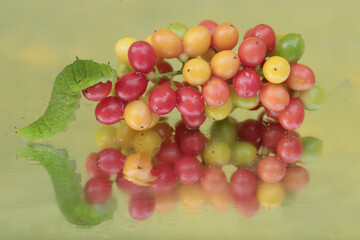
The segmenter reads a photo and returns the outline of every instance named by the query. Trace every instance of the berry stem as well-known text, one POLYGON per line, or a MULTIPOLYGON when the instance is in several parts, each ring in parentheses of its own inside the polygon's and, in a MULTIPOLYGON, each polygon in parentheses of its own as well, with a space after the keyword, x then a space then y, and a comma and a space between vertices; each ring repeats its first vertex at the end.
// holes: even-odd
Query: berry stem
POLYGON ((164 73, 160 73, 156 74, 155 73, 154 80, 157 81, 162 78, 166 78, 171 80, 172 77, 178 75, 182 74, 182 69, 179 69, 181 70, 164 73))

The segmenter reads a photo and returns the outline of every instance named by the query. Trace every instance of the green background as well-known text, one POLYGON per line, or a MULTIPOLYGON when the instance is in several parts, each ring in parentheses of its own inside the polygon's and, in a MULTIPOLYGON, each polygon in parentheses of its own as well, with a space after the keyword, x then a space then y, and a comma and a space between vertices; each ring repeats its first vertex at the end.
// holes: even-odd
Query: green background
MULTIPOLYGON (((1 132, 0 157, 0 239, 186 239, 279 239, 355 239, 360 237, 360 192, 359 184, 360 160, 358 136, 359 132, 360 33, 358 12, 360 1, 201 1, 189 0, 173 1, 117 0, 89 1, 1 0, 0 5, 0 68, 1 76, 0 99, 0 128, 1 132), (300 192, 293 204, 273 211, 260 210, 257 215, 249 219, 241 217, 234 209, 226 213, 215 212, 211 207, 207 207, 198 215, 185 214, 180 206, 173 213, 155 214, 147 221, 137 222, 131 220, 127 211, 127 201, 117 193, 119 204, 114 219, 92 228, 80 228, 72 225, 65 220, 57 207, 51 182, 45 170, 36 164, 15 157, 24 145, 22 138, 14 134, 14 126, 24 126, 42 114, 47 104, 54 79, 64 66, 75 60, 75 55, 100 62, 110 61, 115 68, 117 62, 113 49, 116 41, 123 37, 145 38, 158 28, 164 28, 174 22, 181 22, 190 27, 205 19, 212 19, 219 23, 227 22, 235 24, 242 37, 247 29, 261 23, 272 25, 276 33, 289 32, 301 33, 306 43, 305 53, 300 62, 310 66, 315 72, 317 82, 326 90, 328 98, 326 106, 319 112, 306 112, 305 122, 299 130, 299 134, 316 136, 324 141, 324 153, 321 160, 307 167, 311 180, 307 188, 300 192)), ((71 158, 77 161, 78 170, 83 176, 82 184, 86 181, 84 163, 87 154, 97 150, 93 136, 98 125, 93 115, 95 104, 87 102, 82 99, 76 122, 71 123, 69 131, 50 141, 54 146, 68 149, 71 158)), ((241 111, 236 113, 237 119, 244 119, 252 114, 241 111)))

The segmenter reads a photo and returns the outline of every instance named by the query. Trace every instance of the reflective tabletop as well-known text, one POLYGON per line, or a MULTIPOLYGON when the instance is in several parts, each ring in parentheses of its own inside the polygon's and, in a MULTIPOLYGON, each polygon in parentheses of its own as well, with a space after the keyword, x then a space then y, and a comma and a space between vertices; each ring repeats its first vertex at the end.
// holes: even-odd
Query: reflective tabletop
MULTIPOLYGON (((350 0, 341 3, 337 1, 233 1, 211 2, 186 0, 173 2, 159 0, 147 1, 108 0, 104 1, 70 1, 56 2, 36 0, 32 1, 5 1, 0 2, 0 43, 1 101, 0 190, 0 239, 111 239, 115 238, 132 239, 177 239, 194 238, 220 239, 357 239, 360 235, 358 228, 360 222, 359 157, 357 135, 360 131, 358 121, 360 104, 359 79, 360 30, 357 26, 359 2, 350 0), (96 103, 81 98, 75 121, 71 122, 67 131, 35 146, 47 153, 46 157, 31 154, 23 138, 15 133, 15 128, 23 127, 42 115, 48 103, 55 77, 65 66, 74 61, 76 57, 107 63, 116 68, 118 61, 114 52, 114 45, 117 40, 124 37, 145 38, 159 28, 166 28, 170 23, 181 22, 191 27, 206 19, 212 19, 219 23, 227 22, 232 23, 238 28, 241 40, 247 29, 261 23, 271 24, 276 33, 289 32, 301 33, 305 41, 305 53, 299 62, 311 66, 315 74, 317 83, 326 91, 327 101, 320 111, 306 111, 304 123, 296 131, 301 136, 313 136, 321 140, 324 146, 321 158, 312 164, 302 165, 306 170, 310 179, 305 188, 295 194, 288 194, 281 205, 272 211, 261 206, 253 217, 246 217, 235 203, 230 205, 226 211, 220 211, 224 205, 211 203, 209 195, 203 195, 199 186, 189 189, 177 183, 173 195, 153 197, 163 203, 145 221, 136 221, 129 212, 130 196, 113 184, 111 200, 104 206, 91 206, 83 199, 82 189, 89 179, 85 165, 88 154, 101 151, 96 143, 95 134, 101 125, 96 120, 94 114, 96 103), (186 203, 186 190, 193 199, 186 203), (48 163, 39 161, 44 158, 48 163)), ((232 112, 230 116, 237 122, 258 118, 261 111, 247 111, 239 109, 232 112)), ((208 118, 200 129, 208 139, 213 121, 208 118)), ((168 119, 169 124, 174 127, 179 119, 179 114, 171 114, 168 119)), ((229 180, 236 168, 229 165, 223 168, 229 180)))

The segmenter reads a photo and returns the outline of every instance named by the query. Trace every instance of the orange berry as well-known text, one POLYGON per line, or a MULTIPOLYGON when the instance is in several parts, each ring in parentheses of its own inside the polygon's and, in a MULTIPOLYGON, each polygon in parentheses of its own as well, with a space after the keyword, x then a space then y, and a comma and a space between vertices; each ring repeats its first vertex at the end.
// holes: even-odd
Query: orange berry
POLYGON ((233 49, 236 45, 238 40, 239 34, 237 28, 233 25, 229 23, 225 23, 218 25, 215 29, 212 37, 212 41, 213 45, 218 51, 229 50, 233 49))
POLYGON ((224 79, 224 80, 232 78, 238 71, 240 66, 240 61, 238 55, 233 52, 229 50, 225 50, 225 51, 218 52, 212 59, 210 63, 211 68, 214 76, 218 77, 224 79))
POLYGON ((151 39, 151 43, 159 56, 163 58, 177 58, 182 52, 182 44, 180 38, 172 31, 168 29, 157 29, 152 35, 151 39))
POLYGON ((199 56, 203 54, 209 49, 211 42, 211 36, 210 32, 206 27, 202 26, 196 26, 194 27, 189 29, 185 34, 183 38, 183 44, 184 52, 190 57, 194 57, 199 56))

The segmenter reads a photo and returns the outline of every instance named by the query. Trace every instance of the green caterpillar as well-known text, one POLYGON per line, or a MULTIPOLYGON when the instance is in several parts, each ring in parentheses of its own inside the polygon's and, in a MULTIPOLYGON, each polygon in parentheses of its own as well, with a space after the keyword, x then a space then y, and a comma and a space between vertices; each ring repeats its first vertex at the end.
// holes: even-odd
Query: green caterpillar
POLYGON ((114 82, 117 78, 116 71, 107 64, 101 64, 94 62, 91 60, 81 60, 77 59, 71 64, 65 67, 56 77, 53 87, 50 101, 44 114, 37 120, 25 127, 16 130, 21 135, 26 139, 32 141, 40 141, 55 136, 57 133, 66 131, 69 123, 75 119, 75 112, 78 107, 81 94, 81 90, 85 89, 100 82, 106 82, 109 80, 114 82))
POLYGON ((104 205, 100 206, 92 206, 85 202, 79 180, 75 171, 76 167, 69 161, 67 151, 63 149, 57 149, 48 145, 32 144, 24 147, 19 154, 20 157, 39 162, 47 171, 51 178, 60 210, 66 219, 73 224, 83 226, 95 226, 106 220, 111 219, 116 207, 116 205, 111 201, 104 205))

